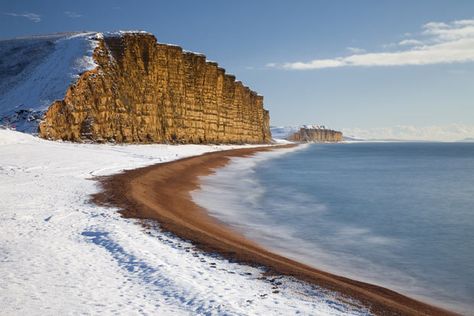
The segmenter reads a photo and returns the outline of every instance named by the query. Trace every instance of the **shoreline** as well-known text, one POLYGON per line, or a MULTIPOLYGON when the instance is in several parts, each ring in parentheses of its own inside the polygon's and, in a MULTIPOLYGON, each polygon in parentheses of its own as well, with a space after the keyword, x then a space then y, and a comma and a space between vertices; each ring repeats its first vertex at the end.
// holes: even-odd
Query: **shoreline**
POLYGON ((359 301, 374 313, 381 315, 393 314, 406 315, 456 315, 451 312, 408 297, 386 288, 358 281, 328 273, 268 251, 253 241, 249 240, 208 214, 206 210, 199 206, 192 200, 190 192, 199 188, 199 177, 212 174, 214 169, 226 166, 232 157, 247 157, 261 151, 266 151, 293 146, 285 146, 246 148, 214 152, 123 172, 119 174, 99 178, 103 190, 93 196, 93 201, 98 204, 118 207, 123 217, 157 220, 163 229, 171 232, 181 238, 189 240, 203 251, 216 252, 226 258, 245 264, 264 266, 269 270, 268 274, 287 275, 323 287, 359 301))

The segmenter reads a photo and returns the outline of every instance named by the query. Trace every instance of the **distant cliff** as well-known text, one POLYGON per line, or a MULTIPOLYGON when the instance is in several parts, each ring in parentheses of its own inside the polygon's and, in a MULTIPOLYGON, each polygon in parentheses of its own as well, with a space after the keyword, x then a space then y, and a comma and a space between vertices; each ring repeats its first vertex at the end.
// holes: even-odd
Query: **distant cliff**
POLYGON ((129 32, 105 35, 98 32, 95 39, 97 44, 92 55, 96 67, 81 74, 75 83, 68 88, 63 99, 56 101, 47 109, 39 126, 39 135, 44 138, 77 141, 82 140, 148 143, 156 142, 177 143, 268 143, 271 139, 269 124, 269 113, 263 107, 263 97, 246 87, 232 75, 227 74, 216 63, 207 61, 204 55, 184 51, 179 47, 157 43, 156 37, 147 33, 129 32))
POLYGON ((299 130, 288 137, 288 140, 299 142, 339 142, 343 140, 343 136, 342 132, 322 128, 304 127, 299 129, 299 130))

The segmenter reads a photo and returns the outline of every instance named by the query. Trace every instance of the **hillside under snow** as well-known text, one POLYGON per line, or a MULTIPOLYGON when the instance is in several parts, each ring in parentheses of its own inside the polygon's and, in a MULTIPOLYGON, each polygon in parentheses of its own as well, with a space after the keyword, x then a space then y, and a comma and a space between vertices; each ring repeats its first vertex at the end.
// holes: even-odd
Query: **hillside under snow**
POLYGON ((90 32, 82 33, 65 33, 43 36, 38 36, 0 41, 0 125, 10 127, 23 132, 35 133, 44 112, 53 101, 63 99, 67 89, 83 72, 96 67, 92 57, 93 52, 96 46, 99 33, 90 32))
POLYGON ((299 127, 289 126, 270 126, 272 137, 276 139, 286 139, 291 135, 299 130, 299 127))

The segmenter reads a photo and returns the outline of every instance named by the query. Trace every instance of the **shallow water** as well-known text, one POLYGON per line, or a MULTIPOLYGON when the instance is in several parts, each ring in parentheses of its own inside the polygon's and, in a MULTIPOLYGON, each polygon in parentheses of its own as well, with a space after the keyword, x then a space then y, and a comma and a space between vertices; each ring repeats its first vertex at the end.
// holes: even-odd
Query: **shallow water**
POLYGON ((315 144, 276 152, 260 153, 253 158, 235 158, 228 167, 217 170, 216 174, 204 178, 201 190, 192 193, 194 200, 209 210, 212 215, 276 252, 328 271, 380 285, 470 315, 474 309, 474 143, 354 143, 349 144, 315 144))

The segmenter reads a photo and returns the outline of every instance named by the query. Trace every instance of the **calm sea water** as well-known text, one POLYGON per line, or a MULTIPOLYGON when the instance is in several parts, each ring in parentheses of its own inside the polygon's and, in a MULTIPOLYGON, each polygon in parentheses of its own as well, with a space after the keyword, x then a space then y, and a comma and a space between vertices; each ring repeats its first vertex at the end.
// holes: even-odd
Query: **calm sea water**
POLYGON ((262 153, 251 159, 237 158, 227 167, 217 171, 215 175, 204 178, 201 190, 193 193, 193 198, 213 215, 263 245, 279 253, 328 271, 391 288, 400 292, 467 314, 474 314, 474 143, 354 143, 350 144, 315 144, 278 152, 262 153))

